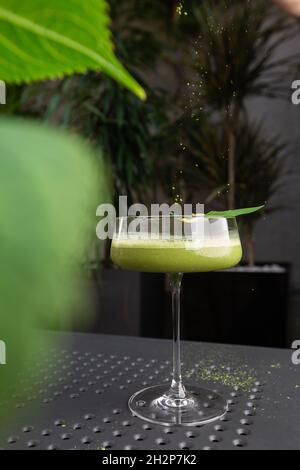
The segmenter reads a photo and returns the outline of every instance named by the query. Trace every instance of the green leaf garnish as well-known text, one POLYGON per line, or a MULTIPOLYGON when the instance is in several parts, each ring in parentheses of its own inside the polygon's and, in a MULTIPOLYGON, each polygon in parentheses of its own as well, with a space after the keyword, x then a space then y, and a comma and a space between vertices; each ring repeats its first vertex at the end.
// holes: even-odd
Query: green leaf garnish
POLYGON ((265 206, 266 205, 261 205, 261 206, 249 208, 245 208, 232 210, 224 211, 212 211, 206 214, 204 214, 208 217, 212 217, 216 216, 228 218, 236 217, 256 212, 264 208, 265 206))

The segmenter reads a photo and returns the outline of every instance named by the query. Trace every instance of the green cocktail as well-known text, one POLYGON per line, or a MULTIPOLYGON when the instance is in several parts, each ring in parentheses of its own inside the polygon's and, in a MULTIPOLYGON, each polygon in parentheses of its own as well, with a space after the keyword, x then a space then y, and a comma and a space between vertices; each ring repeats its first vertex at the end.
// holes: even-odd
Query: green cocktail
POLYGON ((216 240, 207 244, 195 241, 175 240, 142 240, 132 239, 114 240, 112 244, 111 255, 112 261, 117 265, 125 269, 147 272, 181 273, 196 272, 205 272, 223 269, 234 266, 240 261, 242 254, 242 250, 240 242, 238 238, 229 240, 216 240))
MULTIPOLYGON (((153 423, 164 425, 180 425, 191 426, 211 422, 222 417, 227 411, 227 402, 215 391, 207 390, 196 384, 192 384, 186 389, 182 381, 181 370, 180 343, 180 290, 183 273, 205 272, 229 268, 235 265, 241 260, 242 250, 235 218, 213 217, 207 217, 203 215, 185 217, 176 216, 162 217, 124 217, 117 219, 116 226, 111 248, 111 257, 113 262, 121 268, 147 272, 168 273, 172 294, 173 330, 173 378, 169 389, 164 385, 156 385, 145 388, 133 394, 129 400, 129 408, 134 415, 153 423)), ((201 314, 201 284, 199 286, 199 314, 201 314)))

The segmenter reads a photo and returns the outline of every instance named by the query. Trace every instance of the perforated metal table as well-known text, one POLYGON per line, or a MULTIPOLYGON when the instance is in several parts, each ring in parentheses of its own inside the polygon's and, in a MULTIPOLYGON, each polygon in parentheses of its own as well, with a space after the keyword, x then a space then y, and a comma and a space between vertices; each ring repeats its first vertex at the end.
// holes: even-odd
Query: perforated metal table
POLYGON ((44 352, 37 362, 31 375, 24 378, 21 384, 26 394, 16 406, 14 424, 8 425, 1 432, 0 446, 4 449, 106 449, 118 450, 143 449, 149 450, 164 449, 296 449, 300 448, 300 366, 294 366, 291 361, 291 351, 237 346, 194 343, 183 343, 183 362, 187 382, 196 383, 218 390, 229 400, 229 412, 222 421, 199 427, 165 427, 146 423, 131 415, 127 408, 127 400, 132 393, 149 384, 167 383, 170 378, 171 342, 164 340, 81 334, 51 334, 47 335, 53 342, 51 352, 44 352))

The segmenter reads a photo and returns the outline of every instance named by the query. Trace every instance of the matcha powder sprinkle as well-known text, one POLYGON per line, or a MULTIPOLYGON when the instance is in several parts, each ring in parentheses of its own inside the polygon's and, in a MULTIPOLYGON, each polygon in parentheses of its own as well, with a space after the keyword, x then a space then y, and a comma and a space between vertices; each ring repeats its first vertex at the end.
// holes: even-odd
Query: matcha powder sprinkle
POLYGON ((224 360, 224 356, 220 357, 217 354, 212 357, 207 357, 208 355, 204 353, 203 355, 206 359, 201 359, 197 361, 197 357, 195 354, 192 361, 191 351, 185 351, 184 356, 184 365, 183 369, 185 378, 196 381, 198 380, 207 381, 218 384, 245 391, 250 391, 257 380, 257 375, 254 369, 249 368, 247 364, 242 366, 237 364, 233 357, 227 357, 226 364, 224 360))

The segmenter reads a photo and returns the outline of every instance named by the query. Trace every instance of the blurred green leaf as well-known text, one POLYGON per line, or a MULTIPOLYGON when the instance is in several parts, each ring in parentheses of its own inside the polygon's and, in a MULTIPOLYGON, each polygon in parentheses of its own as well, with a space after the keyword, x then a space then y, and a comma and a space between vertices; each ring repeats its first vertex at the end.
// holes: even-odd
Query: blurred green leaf
POLYGON ((0 367, 0 401, 11 395, 20 371, 26 373, 28 362, 34 355, 36 360, 39 346, 44 346, 40 332, 36 333, 35 328, 49 324, 53 321, 65 326, 73 306, 83 300, 84 292, 76 288, 76 283, 80 265, 90 245, 91 240, 95 238, 95 212, 97 205, 106 199, 106 190, 104 164, 79 138, 24 120, 0 119, 0 145, 1 149, 0 170, 0 215, 0 339, 6 342, 7 350, 7 365, 0 367))
POLYGON ((76 73, 84 73, 88 70, 101 70, 134 92, 139 98, 145 99, 145 93, 141 86, 130 75, 115 57, 109 29, 109 21, 107 4, 105 0, 86 0, 82 3, 75 0, 52 0, 46 4, 40 0, 27 0, 23 2, 16 0, 0 0, 0 57, 1 79, 9 83, 21 83, 56 78, 76 73))

